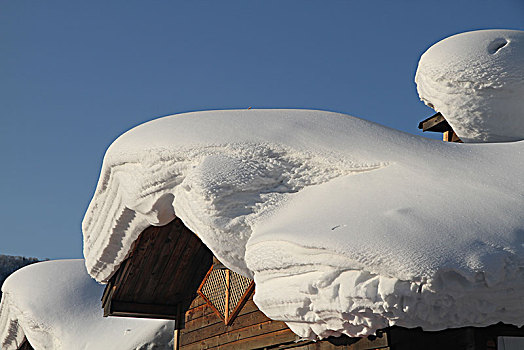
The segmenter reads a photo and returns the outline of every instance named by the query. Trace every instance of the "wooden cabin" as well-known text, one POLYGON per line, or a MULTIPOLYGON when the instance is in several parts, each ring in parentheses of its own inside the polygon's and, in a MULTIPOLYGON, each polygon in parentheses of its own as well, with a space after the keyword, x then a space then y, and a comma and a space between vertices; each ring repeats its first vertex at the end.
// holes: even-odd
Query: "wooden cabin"
POLYGON ((468 349, 497 350, 497 338, 503 336, 524 336, 524 329, 502 324, 481 328, 470 327, 433 332, 397 327, 390 327, 366 338, 333 337, 320 341, 301 340, 283 322, 271 320, 262 313, 253 302, 254 282, 224 267, 201 241, 178 218, 163 227, 150 227, 143 232, 135 243, 131 253, 108 283, 102 298, 104 316, 117 316, 171 319, 175 320, 176 326, 174 331, 175 349, 304 349, 388 350, 429 349, 468 349))
MULTIPOLYGON (((254 282, 224 267, 194 233, 193 234, 177 217, 170 223, 161 227, 150 227, 143 231, 135 243, 130 254, 109 281, 102 298, 104 316, 120 316, 171 319, 175 320, 174 349, 293 349, 298 350, 329 349, 366 350, 376 349, 389 350, 433 349, 438 350, 449 349, 504 350, 498 345, 503 337, 524 337, 524 328, 501 324, 480 328, 469 327, 431 332, 394 326, 378 331, 376 335, 363 338, 332 337, 319 341, 301 340, 283 322, 271 320, 262 313, 253 302, 254 282)), ((438 113, 420 123, 419 127, 425 131, 442 132, 445 141, 461 142, 443 116, 438 113)))
POLYGON ((224 267, 194 233, 187 229, 180 219, 177 218, 163 227, 150 227, 143 231, 135 243, 130 254, 109 281, 102 297, 104 316, 116 316, 173 319, 176 325, 174 332, 175 349, 292 349, 370 349, 387 348, 387 338, 385 333, 378 336, 361 339, 345 337, 334 338, 316 342, 310 341, 301 341, 283 322, 271 320, 262 313, 253 302, 254 282, 224 267))

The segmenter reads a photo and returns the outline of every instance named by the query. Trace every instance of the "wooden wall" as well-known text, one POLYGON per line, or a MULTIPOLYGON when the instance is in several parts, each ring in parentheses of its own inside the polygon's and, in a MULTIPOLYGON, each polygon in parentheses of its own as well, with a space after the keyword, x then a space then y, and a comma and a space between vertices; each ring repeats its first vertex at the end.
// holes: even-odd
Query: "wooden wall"
POLYGON ((179 349, 187 350, 194 349, 246 349, 259 348, 281 343, 287 343, 297 341, 297 336, 282 322, 276 321, 272 321, 257 309, 251 297, 246 303, 230 326, 226 326, 221 318, 207 305, 202 297, 197 296, 194 300, 189 309, 185 315, 185 322, 179 336, 179 349))
POLYGON ((375 349, 388 350, 386 336, 379 338, 375 337, 362 339, 345 337, 333 338, 317 342, 303 341, 288 328, 284 322, 270 320, 257 308, 251 297, 246 303, 230 326, 226 326, 223 321, 205 302, 201 297, 197 296, 193 301, 185 315, 184 323, 178 335, 175 333, 176 342, 175 349, 187 350, 208 349, 280 349, 313 350, 343 349, 352 350, 375 349))

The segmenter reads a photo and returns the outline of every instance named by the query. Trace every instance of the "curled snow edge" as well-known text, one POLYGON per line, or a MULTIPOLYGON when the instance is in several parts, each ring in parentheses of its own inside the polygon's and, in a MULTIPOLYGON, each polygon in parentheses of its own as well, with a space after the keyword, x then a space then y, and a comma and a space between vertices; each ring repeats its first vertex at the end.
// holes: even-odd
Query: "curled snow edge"
POLYGON ((482 326, 501 321, 521 325, 524 319, 523 300, 524 187, 523 142, 491 144, 454 144, 425 139, 342 114, 307 110, 232 110, 188 113, 161 118, 141 125, 125 133, 112 144, 105 155, 99 182, 83 222, 84 252, 88 273, 100 282, 107 282, 128 254, 132 244, 146 227, 168 224, 176 215, 199 237, 226 266, 246 276, 254 277, 257 286, 254 300, 260 309, 272 319, 284 321, 301 337, 318 338, 342 334, 362 337, 388 325, 417 326, 432 330, 473 325, 482 326))

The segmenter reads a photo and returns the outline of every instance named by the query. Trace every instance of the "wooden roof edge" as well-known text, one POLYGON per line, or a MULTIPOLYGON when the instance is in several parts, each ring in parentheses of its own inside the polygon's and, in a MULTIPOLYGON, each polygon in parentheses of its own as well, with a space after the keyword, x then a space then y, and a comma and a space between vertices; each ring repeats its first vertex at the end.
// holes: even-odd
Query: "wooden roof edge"
POLYGON ((428 131, 433 132, 439 132, 443 133, 444 132, 453 130, 443 115, 439 111, 437 113, 420 122, 418 128, 423 130, 424 132, 428 131))
POLYGON ((149 304, 130 302, 109 300, 109 301, 104 307, 104 317, 110 316, 115 317, 135 317, 144 318, 163 319, 176 320, 181 305, 149 304))

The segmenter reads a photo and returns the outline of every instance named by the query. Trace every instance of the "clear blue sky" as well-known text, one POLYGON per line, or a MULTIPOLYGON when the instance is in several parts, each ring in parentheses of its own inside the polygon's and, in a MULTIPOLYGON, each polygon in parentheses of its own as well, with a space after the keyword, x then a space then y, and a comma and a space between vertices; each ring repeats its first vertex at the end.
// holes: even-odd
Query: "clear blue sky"
POLYGON ((0 0, 0 222, 0 254, 22 255, 53 259, 82 256, 81 221, 96 185, 103 155, 109 144, 124 131, 153 118, 192 110, 244 108, 308 108, 343 112, 416 134, 418 121, 433 113, 419 101, 413 80, 419 56, 433 43, 458 32, 488 28, 524 29, 524 0, 358 1, 354 0, 174 1, 74 1, 0 0))

